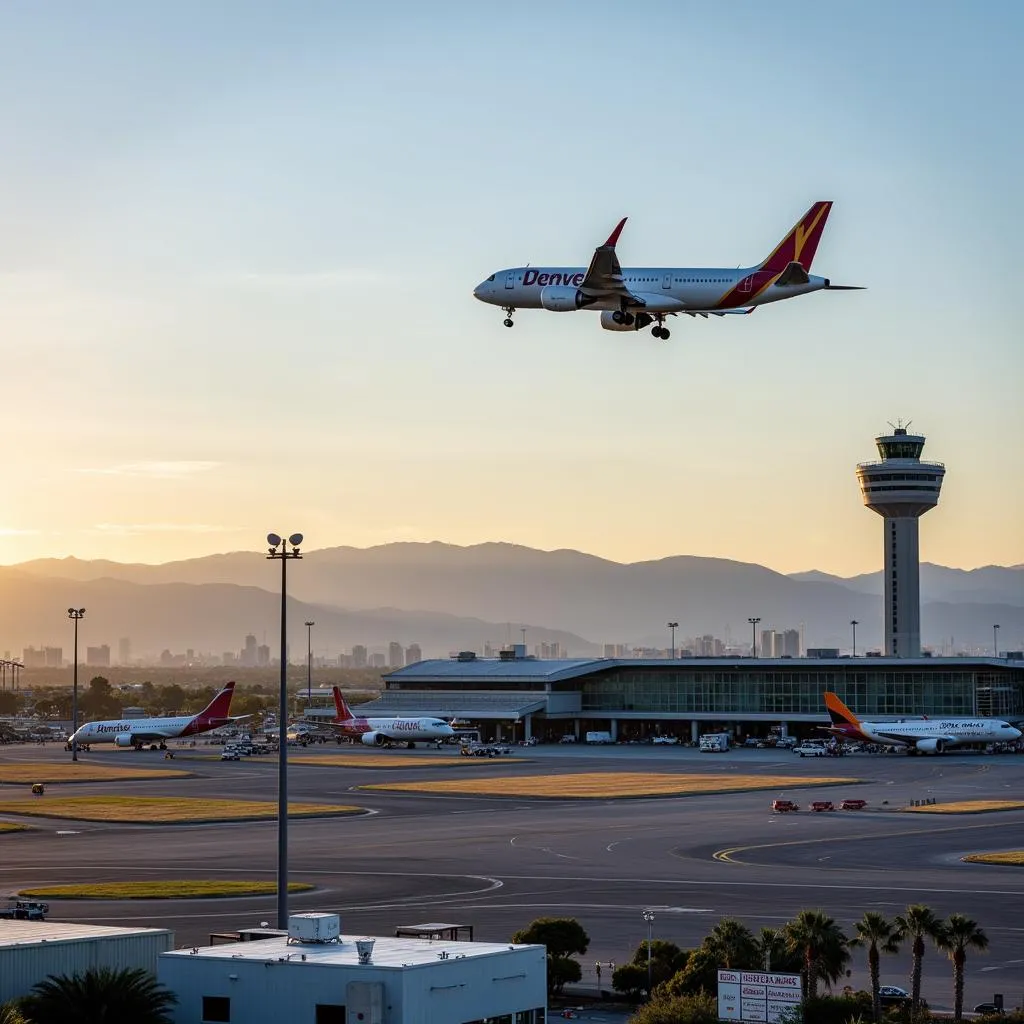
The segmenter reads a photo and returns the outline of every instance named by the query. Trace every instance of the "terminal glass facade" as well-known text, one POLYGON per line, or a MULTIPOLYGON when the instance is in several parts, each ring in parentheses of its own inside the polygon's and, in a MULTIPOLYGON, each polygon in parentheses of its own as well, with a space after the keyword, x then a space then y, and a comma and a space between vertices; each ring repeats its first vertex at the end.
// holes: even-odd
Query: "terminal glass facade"
POLYGON ((633 712, 655 715, 720 714, 821 715, 824 691, 833 690, 859 715, 970 715, 975 713, 1003 715, 1024 713, 1024 698, 1020 684, 1013 687, 1004 675, 997 677, 968 670, 947 669, 899 671, 887 666, 874 671, 862 661, 854 668, 793 667, 779 670, 733 665, 714 670, 678 668, 620 667, 581 680, 583 713, 633 712))

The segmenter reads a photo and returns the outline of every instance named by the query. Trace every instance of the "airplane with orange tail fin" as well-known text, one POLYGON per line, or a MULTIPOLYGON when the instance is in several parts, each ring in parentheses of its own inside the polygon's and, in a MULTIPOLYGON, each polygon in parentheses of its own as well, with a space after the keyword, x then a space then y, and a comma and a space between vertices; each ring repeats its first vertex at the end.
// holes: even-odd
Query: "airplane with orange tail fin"
POLYGON ((589 309, 599 311, 601 327, 614 331, 639 331, 652 324, 652 336, 667 341, 670 332, 664 325, 667 316, 686 315, 703 317, 748 314, 761 305, 821 290, 861 290, 859 286, 835 285, 829 278, 810 275, 811 265, 833 203, 829 201, 816 201, 768 257, 758 265, 744 268, 621 268, 615 248, 627 218, 621 220, 603 245, 597 247, 588 267, 523 266, 495 272, 473 290, 474 298, 502 308, 506 312, 505 327, 513 327, 512 316, 519 307, 561 312, 589 309))
POLYGON ((825 692, 824 699, 832 723, 825 729, 840 738, 906 748, 911 753, 943 753, 947 748, 963 744, 1005 742, 1020 739, 1022 731, 1003 720, 985 717, 930 719, 923 717, 885 721, 866 721, 858 718, 834 692, 825 692))

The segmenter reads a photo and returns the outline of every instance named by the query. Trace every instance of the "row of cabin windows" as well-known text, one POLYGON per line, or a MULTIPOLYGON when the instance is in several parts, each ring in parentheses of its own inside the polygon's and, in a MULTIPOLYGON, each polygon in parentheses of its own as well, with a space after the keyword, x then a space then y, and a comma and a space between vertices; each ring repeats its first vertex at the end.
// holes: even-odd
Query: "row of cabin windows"
MULTIPOLYGON (((675 283, 731 283, 731 279, 707 278, 702 278, 698 279, 692 278, 677 278, 673 279, 675 283)), ((626 279, 630 283, 643 283, 648 282, 653 283, 662 279, 658 277, 631 277, 626 279)))

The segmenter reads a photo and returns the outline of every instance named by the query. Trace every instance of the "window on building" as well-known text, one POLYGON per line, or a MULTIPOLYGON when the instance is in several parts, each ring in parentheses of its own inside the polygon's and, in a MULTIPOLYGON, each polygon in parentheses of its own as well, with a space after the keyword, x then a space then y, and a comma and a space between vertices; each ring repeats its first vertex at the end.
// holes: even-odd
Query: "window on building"
POLYGON ((202 1021, 212 1024, 230 1024, 231 1019, 230 1012, 230 998, 219 996, 202 996, 202 1021))
POLYGON ((346 1024, 346 1009, 344 1005, 330 1004, 316 1004, 315 1011, 315 1024, 346 1024))

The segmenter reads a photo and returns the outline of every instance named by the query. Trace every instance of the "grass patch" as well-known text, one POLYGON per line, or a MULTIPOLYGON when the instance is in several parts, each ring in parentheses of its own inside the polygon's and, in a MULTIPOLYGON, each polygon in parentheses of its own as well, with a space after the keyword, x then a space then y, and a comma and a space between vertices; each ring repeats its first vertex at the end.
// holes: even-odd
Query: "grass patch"
POLYGON ((902 809, 906 812, 940 814, 977 813, 1006 810, 1024 809, 1024 801, 1014 800, 966 800, 946 803, 906 807, 902 809))
POLYGON ((1015 851, 1010 851, 967 855, 962 859, 968 862, 1007 865, 1024 866, 1024 849, 1015 851))
POLYGON ((552 798, 605 799, 619 797, 672 796, 711 794, 783 788, 789 789, 830 784, 853 784, 859 780, 845 778, 756 775, 678 774, 627 772, 616 772, 490 778, 467 780, 381 783, 364 785, 360 789, 439 793, 444 794, 552 798))
POLYGON ((70 761, 66 763, 53 763, 21 762, 0 764, 0 784, 18 784, 157 780, 188 777, 190 773, 182 770, 127 768, 108 767, 70 761))
POLYGON ((497 762, 504 763, 523 760, 504 756, 499 758, 471 757, 462 756, 402 759, 391 754, 383 753, 379 755, 365 754, 333 754, 321 756, 302 755, 298 756, 289 755, 288 760, 289 764, 390 769, 448 767, 470 764, 478 764, 485 763, 493 765, 497 762))
MULTIPOLYGON (((245 880, 154 880, 45 886, 22 890, 18 893, 19 897, 38 899, 176 899, 225 898, 277 894, 276 882, 245 880)), ((290 882, 287 887, 290 894, 310 891, 315 887, 310 883, 290 882)))
POLYGON ((4 833, 24 831, 31 827, 23 824, 0 822, 0 834, 4 833))
MULTIPOLYGON (((277 814, 277 802, 238 800, 165 797, 138 798, 128 796, 45 797, 0 801, 0 813, 79 820, 142 824, 174 824, 273 819, 277 814)), ((355 806, 289 803, 289 819, 345 815, 362 813, 363 809, 355 806)))

